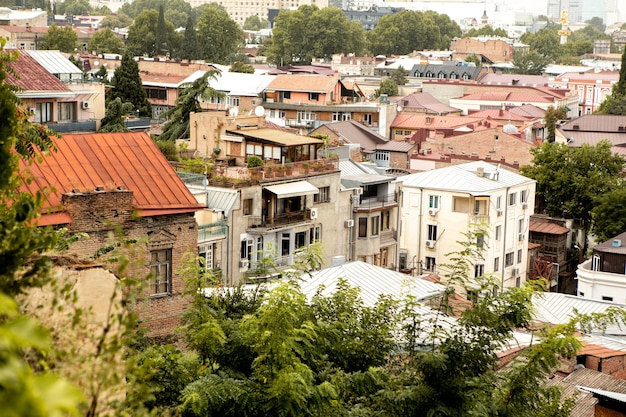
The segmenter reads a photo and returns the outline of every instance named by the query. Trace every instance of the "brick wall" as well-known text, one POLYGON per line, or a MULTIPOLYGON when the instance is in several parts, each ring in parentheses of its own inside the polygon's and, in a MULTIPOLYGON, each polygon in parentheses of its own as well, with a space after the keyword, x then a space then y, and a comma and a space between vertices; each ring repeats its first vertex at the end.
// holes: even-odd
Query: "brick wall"
MULTIPOLYGON (((128 190, 95 190, 97 191, 68 193, 62 196, 63 205, 74 221, 67 227, 72 233, 83 232, 89 234, 89 239, 76 242, 70 248, 70 253, 86 258, 92 256, 99 250, 122 240, 137 239, 138 243, 129 246, 125 251, 129 256, 129 268, 122 273, 126 276, 141 280, 147 287, 148 282, 150 251, 160 249, 171 249, 172 254, 171 265, 171 292, 165 295, 151 296, 148 287, 141 294, 138 304, 138 310, 141 322, 149 331, 149 335, 156 338, 168 338, 174 329, 180 322, 180 315, 188 302, 182 295, 184 283, 179 273, 182 258, 187 251, 197 252, 197 225, 193 213, 187 213, 146 217, 137 217, 134 213, 132 202, 133 192, 128 190)), ((115 264, 110 267, 115 272, 115 264)))

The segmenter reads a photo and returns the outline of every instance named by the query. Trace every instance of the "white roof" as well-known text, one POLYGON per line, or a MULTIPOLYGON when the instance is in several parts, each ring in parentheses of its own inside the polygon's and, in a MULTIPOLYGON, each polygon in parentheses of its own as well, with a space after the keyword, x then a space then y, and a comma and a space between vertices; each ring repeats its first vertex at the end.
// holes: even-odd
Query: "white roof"
MULTIPOLYGON (((251 74, 231 72, 224 71, 217 75, 215 79, 209 79, 209 85, 214 89, 225 93, 230 96, 257 96, 266 89, 268 85, 272 82, 275 76, 269 75, 251 74)), ((192 82, 202 77, 206 71, 198 70, 185 79, 182 83, 192 82)))
POLYGON ((294 197, 302 195, 308 195, 315 194, 319 192, 318 188, 313 185, 307 181, 298 181, 273 185, 265 187, 265 189, 275 194, 280 198, 287 198, 294 197))
POLYGON ((482 161, 471 162, 471 163, 456 165, 409 175, 399 178, 397 182, 401 182, 403 187, 410 187, 468 193, 472 195, 485 195, 491 192, 503 189, 508 187, 534 183, 536 181, 499 167, 498 164, 492 164, 482 161), (483 176, 476 175, 478 168, 482 168, 484 172, 483 176))
POLYGON ((49 72, 54 75, 61 74, 82 74, 82 71, 67 58, 64 54, 57 50, 23 50, 33 58, 49 72))

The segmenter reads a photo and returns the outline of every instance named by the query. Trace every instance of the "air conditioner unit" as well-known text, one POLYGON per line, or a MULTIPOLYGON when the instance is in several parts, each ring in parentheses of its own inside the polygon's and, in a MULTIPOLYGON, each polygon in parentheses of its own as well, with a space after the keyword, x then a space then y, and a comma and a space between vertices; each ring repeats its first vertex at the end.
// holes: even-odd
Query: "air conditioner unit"
POLYGON ((240 260, 239 264, 240 268, 248 268, 249 264, 249 261, 246 259, 242 260, 240 260))
POLYGON ((313 208, 311 209, 310 210, 310 219, 317 219, 318 215, 318 213, 317 208, 313 208))
POLYGON ((345 221, 345 226, 346 228, 350 228, 354 226, 354 220, 352 219, 350 219, 345 221))
POLYGON ((526 238, 525 237, 524 233, 519 233, 518 236, 518 240, 520 241, 522 241, 526 238))
POLYGON ((519 269, 517 268, 513 268, 511 271, 511 275, 514 277, 518 276, 519 274, 519 269))
POLYGON ((503 210, 501 209, 497 209, 497 216, 502 216, 503 214, 503 210))
POLYGON ((33 107, 29 108, 28 107, 28 111, 29 115, 34 115, 35 113, 35 108, 31 108, 33 107))
POLYGON ((528 204, 527 203, 523 203, 522 205, 522 209, 526 209, 528 208, 528 204))
POLYGON ((437 214, 437 210, 434 208, 430 208, 429 211, 429 215, 431 216, 435 216, 437 214))
POLYGON ((89 109, 91 107, 91 103, 87 101, 83 101, 85 102, 82 102, 82 108, 85 109, 89 109))
POLYGON ((427 248, 433 248, 435 247, 435 243, 437 243, 433 240, 427 240, 426 243, 425 242, 427 248))
POLYGON ((362 195, 363 193, 363 189, 359 187, 360 188, 355 188, 354 190, 354 194, 357 195, 362 195))

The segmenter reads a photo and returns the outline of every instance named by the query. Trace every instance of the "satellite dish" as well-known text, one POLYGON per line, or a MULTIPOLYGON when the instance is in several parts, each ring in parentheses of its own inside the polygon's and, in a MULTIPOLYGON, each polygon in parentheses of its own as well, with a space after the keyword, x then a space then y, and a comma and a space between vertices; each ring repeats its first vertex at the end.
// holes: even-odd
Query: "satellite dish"
POLYGON ((399 104, 397 107, 397 112, 401 112, 402 110, 402 108, 399 104))
POLYGON ((238 107, 231 107, 228 112, 230 116, 235 117, 237 116, 239 111, 238 107))
POLYGON ((259 117, 263 116, 265 113, 265 108, 264 110, 263 106, 257 106, 254 110, 255 115, 259 117))

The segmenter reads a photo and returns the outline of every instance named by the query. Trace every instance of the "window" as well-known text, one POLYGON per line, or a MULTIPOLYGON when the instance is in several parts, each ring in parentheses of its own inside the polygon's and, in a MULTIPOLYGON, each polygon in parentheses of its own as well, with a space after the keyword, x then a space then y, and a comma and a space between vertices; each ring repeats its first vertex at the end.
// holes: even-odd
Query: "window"
POLYGON ((513 265, 514 261, 514 253, 512 252, 510 252, 505 255, 505 267, 508 267, 513 265))
POLYGON ((317 225, 310 228, 309 235, 309 240, 311 244, 315 243, 320 241, 321 233, 321 226, 317 225))
POLYGON ((163 294, 167 294, 171 292, 171 269, 172 249, 162 249, 160 250, 154 250, 150 252, 150 293, 152 295, 163 294))
POLYGON ((310 94, 309 92, 309 100, 312 101, 318 101, 319 99, 319 93, 315 93, 311 92, 310 94))
POLYGON ((485 237, 483 233, 477 233, 476 236, 476 244, 478 248, 484 248, 485 242, 485 237))
POLYGON ((246 260, 250 261, 252 260, 253 246, 254 241, 251 239, 243 239, 241 242, 240 255, 240 259, 242 260, 246 260))
POLYGON ((428 225, 428 231, 427 240, 436 241, 437 239, 437 225, 428 225))
POLYGON ((397 137, 401 137, 403 135, 403 131, 401 130, 395 130, 395 136, 397 137))
POLYGON ((213 270, 213 244, 200 245, 198 249, 198 254, 201 259, 201 263, 200 267, 204 270, 213 270))
POLYGON ((439 209, 439 196, 435 195, 429 195, 429 208, 438 209, 439 209))
POLYGON ((59 103, 58 106, 59 111, 58 120, 61 121, 71 121, 76 120, 75 115, 76 102, 72 102, 68 103, 59 103))
POLYGON ((482 264, 476 264, 475 267, 474 277, 477 278, 483 275, 484 275, 484 265, 482 264))
POLYGON ((247 216, 252 215, 253 207, 253 199, 244 199, 243 202, 243 215, 247 216))
POLYGON ((359 222, 358 227, 359 225, 358 232, 358 237, 363 238, 363 237, 367 237, 367 218, 359 218, 358 221, 359 222))
POLYGON ((516 204, 516 199, 517 193, 512 193, 508 195, 508 205, 511 206, 516 204))
POLYGON ((517 252, 517 264, 522 263, 522 251, 520 248, 517 252))
POLYGON ((319 187, 319 193, 314 195, 314 203, 330 202, 329 194, 330 196, 330 188, 331 187, 328 186, 324 187, 319 187))
POLYGON ((425 260, 425 269, 429 271, 433 272, 435 271, 436 263, 436 259, 433 257, 426 257, 425 260))
POLYGON ((165 100, 167 99, 167 93, 166 89, 154 88, 146 88, 145 90, 148 99, 165 100))
POLYGON ((453 200, 453 211, 455 212, 464 213, 468 213, 469 209, 469 198, 467 197, 454 197, 453 200))
POLYGON ((19 49, 25 49, 25 43, 20 43, 19 49))
POLYGON ((372 217, 371 222, 371 236, 377 236, 379 233, 379 229, 380 217, 378 216, 374 217, 372 217))
POLYGON ((291 92, 289 91, 284 91, 279 94, 283 97, 281 98, 287 99, 291 99, 291 92))
POLYGON ((494 258, 494 265, 493 269, 494 271, 495 272, 499 271, 499 257, 495 257, 497 258, 494 258))
POLYGON ((498 241, 500 240, 501 234, 501 225, 497 225, 495 228, 495 240, 498 241))
POLYGON ((521 285, 521 279, 519 276, 515 278, 515 285, 518 289, 521 285))
POLYGON ((524 223, 525 223, 523 218, 518 220, 518 233, 520 233, 520 234, 524 232, 524 223))
POLYGON ((523 203, 527 203, 528 196, 526 195, 528 194, 527 190, 522 190, 520 193, 520 202, 523 203))
POLYGON ((306 244, 306 232, 298 232, 296 233, 295 234, 295 247, 296 249, 303 248, 306 244))
POLYGON ((496 209, 501 209, 501 203, 502 201, 501 196, 497 196, 496 201, 496 209))
POLYGON ((36 103, 35 112, 35 118, 37 123, 41 123, 48 122, 52 121, 52 102, 42 102, 36 103))
POLYGON ((599 271, 600 269, 600 257, 597 255, 593 255, 592 260, 592 270, 595 271, 599 271))
POLYGON ((611 302, 613 301, 613 297, 607 296, 602 296, 602 300, 605 301, 611 301, 611 302))
POLYGON ((390 228, 390 211, 388 210, 381 213, 381 230, 389 230, 390 228))
POLYGON ((390 159, 390 155, 389 151, 377 150, 376 149, 375 155, 375 159, 378 161, 389 161, 390 159))
POLYGON ((363 121, 365 125, 371 126, 372 122, 372 114, 365 114, 363 117, 363 121))

